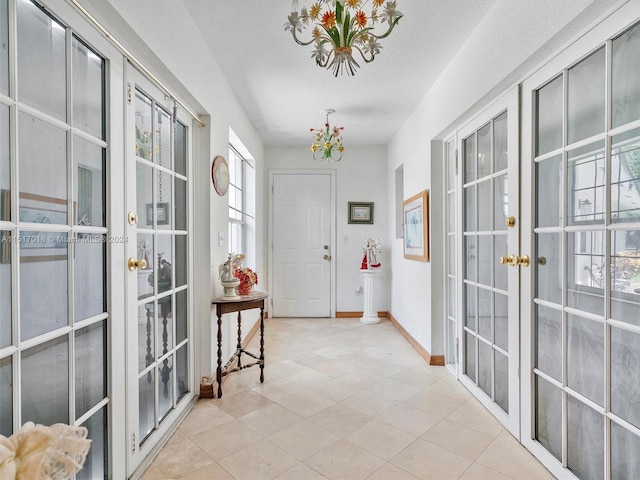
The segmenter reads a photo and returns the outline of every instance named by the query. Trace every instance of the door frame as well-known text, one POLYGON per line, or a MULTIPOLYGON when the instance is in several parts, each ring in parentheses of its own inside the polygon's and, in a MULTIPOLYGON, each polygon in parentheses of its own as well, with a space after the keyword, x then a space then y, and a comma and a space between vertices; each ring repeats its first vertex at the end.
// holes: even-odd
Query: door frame
MULTIPOLYGON (((274 222, 275 218, 274 211, 275 206, 274 193, 274 175, 288 175, 292 176, 301 175, 330 175, 330 226, 331 230, 330 235, 330 251, 334 260, 330 264, 330 318, 335 317, 336 313, 337 281, 337 270, 336 263, 338 260, 336 249, 337 244, 336 239, 336 170, 332 169, 314 169, 310 170, 298 169, 270 169, 268 172, 269 181, 268 200, 268 239, 269 243, 267 256, 268 260, 267 266, 268 270, 268 284, 270 289, 275 285, 274 272, 274 222)), ((271 296, 269 307, 273 307, 273 297, 271 296)))
MULTIPOLYGON (((523 267, 498 267, 508 269, 509 280, 508 285, 509 298, 508 313, 509 330, 508 334, 509 354, 509 414, 505 413, 500 407, 463 374, 463 368, 465 364, 463 343, 464 337, 463 301, 464 286, 463 261, 459 261, 456 268, 457 302, 457 356, 456 377, 495 418, 519 440, 521 433, 521 412, 520 373, 521 355, 520 334, 521 330, 520 307, 520 272, 523 267), (511 285, 516 277, 516 286, 511 285)), ((455 133, 446 138, 456 140, 457 159, 456 200, 460 213, 464 207, 463 198, 464 175, 462 142, 469 135, 502 113, 507 111, 508 179, 508 189, 510 197, 515 191, 516 202, 509 201, 508 214, 516 218, 516 227, 507 229, 509 252, 503 252, 505 256, 510 254, 521 255, 520 237, 521 233, 521 217, 520 158, 520 86, 514 86, 458 128, 455 133)), ((456 248, 460 259, 464 248, 464 235, 463 214, 458 214, 456 220, 456 248)))

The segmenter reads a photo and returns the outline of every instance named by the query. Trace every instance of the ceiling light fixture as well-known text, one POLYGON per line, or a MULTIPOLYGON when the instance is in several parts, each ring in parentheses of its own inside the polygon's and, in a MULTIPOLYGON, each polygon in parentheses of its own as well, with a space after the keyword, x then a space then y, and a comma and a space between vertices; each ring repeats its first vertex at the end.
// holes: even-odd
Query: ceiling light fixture
POLYGON ((310 149, 313 153, 314 160, 327 162, 331 161, 336 162, 340 161, 342 157, 344 149, 342 143, 341 133, 344 127, 330 127, 328 117, 336 111, 332 109, 321 110, 326 119, 324 126, 319 128, 311 128, 310 131, 313 132, 315 137, 310 149))
POLYGON ((378 41, 389 36, 403 15, 396 8, 396 1, 374 0, 315 0, 309 8, 298 9, 298 0, 292 0, 292 11, 284 25, 285 31, 291 31, 294 39, 299 44, 305 46, 314 43, 315 49, 312 54, 317 65, 333 70, 334 76, 345 73, 354 76, 356 68, 360 67, 352 55, 357 51, 366 63, 372 62, 382 47, 378 41), (312 39, 308 41, 301 41, 296 34, 313 25, 312 39), (379 34, 374 32, 375 27, 387 24, 386 31, 379 34), (371 1, 370 15, 365 14, 364 8, 371 1), (382 11, 377 11, 382 6, 382 11))

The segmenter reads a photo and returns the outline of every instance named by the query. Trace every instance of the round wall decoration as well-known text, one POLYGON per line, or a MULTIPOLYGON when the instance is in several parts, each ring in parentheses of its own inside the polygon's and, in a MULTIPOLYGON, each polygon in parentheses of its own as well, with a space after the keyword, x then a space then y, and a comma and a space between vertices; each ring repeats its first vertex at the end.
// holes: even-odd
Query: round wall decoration
POLYGON ((217 155, 213 160, 211 172, 212 180, 214 188, 218 195, 223 196, 227 193, 229 185, 229 170, 227 161, 223 156, 217 155))

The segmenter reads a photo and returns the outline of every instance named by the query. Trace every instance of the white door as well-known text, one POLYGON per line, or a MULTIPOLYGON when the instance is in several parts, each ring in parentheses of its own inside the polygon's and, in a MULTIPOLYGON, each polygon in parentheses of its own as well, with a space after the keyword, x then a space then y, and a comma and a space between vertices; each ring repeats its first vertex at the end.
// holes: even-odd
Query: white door
POLYGON ((523 136, 522 168, 524 173, 523 196, 530 200, 522 245, 534 253, 533 267, 523 279, 523 327, 527 341, 523 343, 523 443, 544 462, 556 477, 564 479, 640 479, 640 241, 640 22, 630 26, 630 19, 640 19, 640 2, 630 2, 527 80, 523 86, 523 131, 532 133, 523 136))
POLYGON ((332 265, 332 227, 331 174, 278 174, 273 174, 273 220, 272 245, 273 249, 272 314, 277 317, 331 317, 332 265))
POLYGON ((126 270, 127 302, 127 422, 129 445, 129 475, 133 472, 166 432, 168 427, 186 406, 193 390, 191 375, 192 354, 190 309, 191 301, 189 238, 189 137, 188 120, 131 66, 126 74, 130 93, 127 108, 126 205, 128 248, 130 271, 126 270))
POLYGON ((518 93, 515 89, 458 132, 460 158, 459 179, 460 191, 459 204, 463 206, 459 227, 459 251, 463 252, 459 268, 459 285, 461 313, 458 327, 460 346, 459 378, 478 398, 515 436, 519 437, 519 381, 518 377, 519 357, 519 274, 526 261, 519 248, 519 218, 518 93))

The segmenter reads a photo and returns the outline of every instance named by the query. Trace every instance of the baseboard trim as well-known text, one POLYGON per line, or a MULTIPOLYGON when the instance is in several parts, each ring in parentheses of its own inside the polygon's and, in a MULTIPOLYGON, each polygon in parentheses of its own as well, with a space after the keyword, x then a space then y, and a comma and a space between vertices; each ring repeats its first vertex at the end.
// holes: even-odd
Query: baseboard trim
MULTIPOLYGON (((335 318, 359 318, 363 316, 364 312, 362 311, 346 311, 344 312, 336 312, 335 318)), ((388 312, 383 311, 379 311, 378 313, 378 317, 383 318, 387 318, 388 316, 388 312)))
POLYGON ((438 366, 445 366, 445 360, 444 355, 432 355, 413 338, 400 324, 393 316, 390 312, 387 317, 394 325, 398 330, 413 347, 418 353, 422 357, 426 360, 429 365, 438 366))

